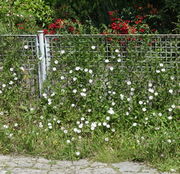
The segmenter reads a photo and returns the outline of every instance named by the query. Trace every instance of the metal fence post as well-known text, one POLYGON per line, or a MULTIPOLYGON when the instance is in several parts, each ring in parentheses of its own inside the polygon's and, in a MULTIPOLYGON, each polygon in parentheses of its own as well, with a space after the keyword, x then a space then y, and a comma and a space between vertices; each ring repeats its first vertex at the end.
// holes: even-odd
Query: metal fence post
POLYGON ((46 79, 47 74, 46 69, 46 61, 45 50, 44 35, 43 31, 38 31, 39 47, 39 56, 38 54, 40 62, 39 63, 38 69, 39 83, 40 97, 42 94, 43 83, 46 79))

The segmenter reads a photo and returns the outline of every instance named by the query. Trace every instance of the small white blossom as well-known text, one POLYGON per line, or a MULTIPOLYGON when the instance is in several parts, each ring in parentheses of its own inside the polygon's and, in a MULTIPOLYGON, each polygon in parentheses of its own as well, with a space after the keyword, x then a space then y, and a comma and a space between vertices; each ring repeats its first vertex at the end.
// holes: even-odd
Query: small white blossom
POLYGON ((24 49, 28 49, 29 48, 28 45, 24 45, 24 49))
POLYGON ((163 63, 160 63, 159 66, 162 67, 164 66, 163 63))
POLYGON ((148 90, 149 92, 154 93, 154 89, 150 88, 148 90))
POLYGON ((156 73, 160 73, 160 70, 156 70, 156 73))
POLYGON ((167 142, 170 143, 173 141, 170 139, 168 139, 167 142))
POLYGON ((56 67, 53 67, 52 70, 55 71, 57 70, 56 67))
POLYGON ((114 127, 113 129, 111 129, 112 132, 116 132, 115 131, 114 127))
POLYGON ((75 153, 78 157, 80 154, 79 150, 78 152, 75 152, 75 153))
POLYGON ((90 69, 89 68, 89 73, 92 74, 94 72, 90 69))
POLYGON ((71 107, 75 107, 75 104, 71 104, 71 107))
POLYGON ((117 62, 121 62, 122 60, 121 59, 117 59, 117 62))
POLYGON ((127 85, 131 85, 131 81, 127 81, 127 85))
POLYGON ((170 88, 168 92, 171 94, 173 93, 173 90, 171 89, 170 88))
POLYGON ((105 63, 109 63, 109 59, 105 59, 104 63, 105 61, 105 63))
POLYGON ((10 68, 11 73, 13 70, 14 72, 14 68, 10 68))
POLYGON ((91 79, 89 79, 89 83, 92 83, 94 81, 91 79))
POLYGON ((115 52, 118 53, 119 53, 119 49, 115 49, 115 52))
POLYGON ((90 113, 92 110, 90 109, 86 110, 90 113))
POLYGON ((60 77, 62 81, 63 80, 66 78, 63 76, 60 77))
POLYGON ((79 67, 75 67, 75 70, 78 71, 82 68, 79 67))
POLYGON ((72 142, 70 140, 66 140, 66 143, 69 144, 72 142))
POLYGON ((84 72, 88 72, 88 69, 86 68, 85 67, 84 72))
POLYGON ((41 95, 45 98, 47 98, 47 95, 48 94, 44 93, 41 95))
POLYGON ((161 71, 164 72, 166 71, 165 68, 162 68, 161 71))
POLYGON ((57 123, 60 124, 62 122, 59 120, 57 120, 57 123))
POLYGON ((135 126, 133 127, 137 126, 137 123, 133 123, 132 126, 135 126))
POLYGON ((107 115, 106 120, 109 121, 110 119, 109 115, 108 117, 107 115))
POLYGON ((65 53, 65 50, 61 50, 60 53, 63 54, 65 53))
POLYGON ((153 98, 153 96, 149 96, 149 100, 152 100, 153 98))
POLYGON ((175 107, 174 103, 173 105, 170 106, 174 109, 175 107))
POLYGON ((79 94, 84 97, 87 95, 86 93, 82 92, 79 94))
POLYGON ((129 112, 126 112, 127 117, 129 114, 129 112))
POLYGON ((109 68, 112 72, 114 69, 111 65, 109 68))
POLYGON ((142 108, 142 111, 146 112, 144 111, 148 110, 146 108, 142 108))
POLYGON ((67 134, 68 132, 68 130, 64 130, 64 133, 67 134))
POLYGON ((107 138, 103 139, 107 142, 109 141, 109 138, 107 138))
POLYGON ((155 92, 154 95, 157 96, 158 94, 158 92, 155 92))
POLYGON ((2 87, 5 88, 6 86, 6 84, 2 84, 2 87))
POLYGON ((172 120, 172 116, 170 116, 166 117, 170 120, 172 120))
POLYGON ((124 95, 122 94, 120 94, 120 99, 123 100, 124 99, 124 95))
POLYGON ((91 46, 91 50, 92 48, 93 50, 96 49, 96 46, 91 46))
POLYGON ((58 64, 58 60, 55 60, 54 63, 57 64, 58 64))
POLYGON ((113 108, 110 108, 108 111, 108 113, 112 115, 116 113, 114 111, 113 108))
POLYGON ((77 90, 75 89, 74 88, 72 92, 74 93, 77 93, 77 90))
POLYGON ((76 81, 78 79, 75 77, 74 76, 73 81, 76 81))

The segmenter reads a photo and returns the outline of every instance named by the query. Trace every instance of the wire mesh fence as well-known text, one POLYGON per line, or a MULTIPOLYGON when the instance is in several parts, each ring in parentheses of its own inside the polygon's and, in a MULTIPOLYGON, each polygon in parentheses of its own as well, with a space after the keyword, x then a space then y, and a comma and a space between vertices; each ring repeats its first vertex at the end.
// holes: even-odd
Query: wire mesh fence
POLYGON ((61 80, 61 76, 69 71, 78 67, 88 67, 102 76, 106 76, 120 73, 120 72, 124 73, 124 76, 131 76, 132 72, 137 72, 143 74, 142 72, 151 73, 155 70, 161 71, 156 68, 157 62, 165 64, 166 68, 174 70, 177 79, 179 79, 180 51, 180 35, 43 35, 41 32, 41 35, 30 35, 8 36, 9 35, 0 36, 0 69, 2 72, 3 68, 4 60, 11 60, 9 67, 10 69, 10 64, 15 65, 17 60, 18 60, 24 69, 23 71, 25 88, 31 92, 37 94, 38 90, 42 90, 42 86, 47 74, 58 68, 60 73, 60 76, 52 76, 51 79, 52 83, 61 80), (16 59, 11 59, 8 57, 16 57, 16 59), (56 65, 57 61, 59 65, 56 65))

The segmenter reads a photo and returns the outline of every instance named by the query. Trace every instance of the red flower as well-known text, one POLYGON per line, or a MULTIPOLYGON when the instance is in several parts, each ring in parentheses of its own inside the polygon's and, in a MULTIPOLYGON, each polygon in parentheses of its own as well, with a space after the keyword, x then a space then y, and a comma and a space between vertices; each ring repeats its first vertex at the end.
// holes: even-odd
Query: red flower
POLYGON ((75 29, 73 26, 69 26, 68 29, 68 31, 72 33, 75 29))
POLYGON ((108 15, 111 16, 114 14, 114 11, 108 11, 108 15))
POLYGON ((140 31, 138 32, 144 33, 145 31, 146 30, 142 28, 138 30, 140 31))
POLYGON ((51 24, 47 27, 50 29, 55 29, 56 28, 56 24, 54 23, 51 24))
POLYGON ((48 30, 46 29, 44 29, 43 32, 44 34, 48 34, 48 30))
POLYGON ((51 34, 55 34, 57 32, 53 30, 52 30, 48 33, 51 34))

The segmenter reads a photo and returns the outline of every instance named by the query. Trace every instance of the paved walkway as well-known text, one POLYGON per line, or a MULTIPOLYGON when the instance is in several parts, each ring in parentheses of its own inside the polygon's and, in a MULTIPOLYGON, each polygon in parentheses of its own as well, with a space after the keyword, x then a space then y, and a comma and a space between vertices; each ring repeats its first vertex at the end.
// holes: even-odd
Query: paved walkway
POLYGON ((109 164, 97 162, 88 161, 88 160, 71 161, 67 161, 49 160, 42 158, 25 157, 19 156, 0 155, 0 174, 158 174, 157 170, 148 167, 143 164, 139 163, 129 162, 125 162, 109 164))

